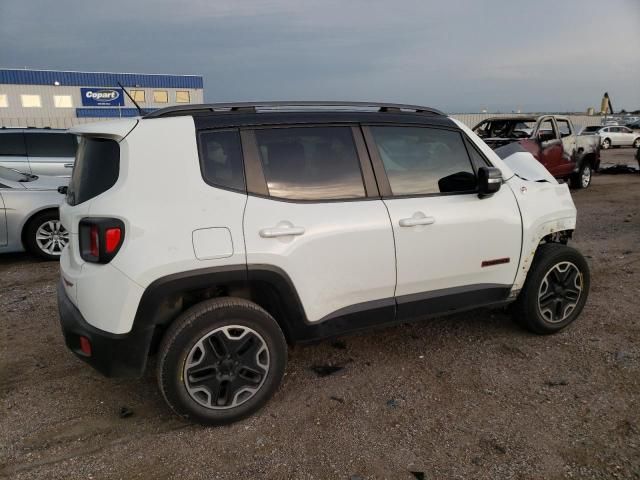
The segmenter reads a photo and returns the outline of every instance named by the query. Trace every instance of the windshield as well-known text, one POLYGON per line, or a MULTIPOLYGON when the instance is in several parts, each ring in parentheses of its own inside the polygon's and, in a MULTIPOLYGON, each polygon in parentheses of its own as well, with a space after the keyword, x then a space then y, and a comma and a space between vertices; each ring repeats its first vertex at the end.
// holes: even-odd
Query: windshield
POLYGON ((15 182, 25 182, 31 180, 31 176, 17 171, 12 169, 0 166, 0 178, 15 182))

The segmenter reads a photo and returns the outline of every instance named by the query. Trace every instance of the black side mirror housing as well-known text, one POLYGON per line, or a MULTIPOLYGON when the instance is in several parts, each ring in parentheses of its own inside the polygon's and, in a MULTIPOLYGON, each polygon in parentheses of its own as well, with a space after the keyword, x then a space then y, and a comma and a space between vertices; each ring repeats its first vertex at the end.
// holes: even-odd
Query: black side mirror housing
POLYGON ((480 167, 478 170, 478 194, 479 198, 483 198, 490 197, 499 190, 503 181, 502 174, 498 168, 492 167, 480 167))

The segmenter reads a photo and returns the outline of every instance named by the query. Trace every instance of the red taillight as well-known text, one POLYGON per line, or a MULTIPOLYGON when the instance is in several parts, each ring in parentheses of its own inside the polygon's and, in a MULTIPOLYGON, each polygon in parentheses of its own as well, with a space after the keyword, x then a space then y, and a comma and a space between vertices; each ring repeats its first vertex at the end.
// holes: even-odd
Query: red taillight
POLYGON ((121 230, 118 226, 113 228, 107 228, 105 231, 105 252, 108 254, 114 253, 118 248, 120 244, 121 238, 121 230))
POLYGON ((122 245, 125 237, 125 228, 124 224, 121 220, 113 218, 95 217, 83 218, 79 223, 79 241, 80 255, 85 261, 95 263, 109 263, 118 252, 122 245))
POLYGON ((90 237, 89 252, 92 257, 99 258, 99 230, 97 225, 92 225, 90 228, 90 237))
POLYGON ((91 356, 92 352, 92 349, 91 344, 88 338, 83 336, 80 336, 79 341, 80 339, 80 348, 83 354, 87 356, 91 356))

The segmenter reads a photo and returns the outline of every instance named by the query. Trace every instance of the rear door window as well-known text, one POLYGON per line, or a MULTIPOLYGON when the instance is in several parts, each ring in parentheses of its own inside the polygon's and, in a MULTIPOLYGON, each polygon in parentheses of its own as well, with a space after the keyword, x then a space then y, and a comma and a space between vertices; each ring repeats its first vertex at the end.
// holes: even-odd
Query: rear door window
POLYGON ((199 134, 199 151, 201 171, 204 179, 209 185, 234 190, 245 191, 245 184, 242 149, 239 132, 236 128, 228 130, 204 131, 199 134))
POLYGON ((434 194, 474 192, 477 187, 476 175, 460 132, 433 128, 417 127, 396 127, 374 126, 370 128, 380 157, 382 161, 394 196, 429 195, 434 194))
POLYGON ((33 157, 74 157, 78 145, 74 135, 64 133, 27 133, 25 136, 27 152, 28 156, 33 157))
POLYGON ((24 139, 24 135, 21 133, 5 133, 0 135, 0 155, 7 156, 26 156, 26 148, 24 139))
POLYGON ((260 129, 255 132, 265 178, 270 196, 279 198, 295 200, 340 200, 364 198, 365 192, 359 159, 350 127, 299 127, 260 129))

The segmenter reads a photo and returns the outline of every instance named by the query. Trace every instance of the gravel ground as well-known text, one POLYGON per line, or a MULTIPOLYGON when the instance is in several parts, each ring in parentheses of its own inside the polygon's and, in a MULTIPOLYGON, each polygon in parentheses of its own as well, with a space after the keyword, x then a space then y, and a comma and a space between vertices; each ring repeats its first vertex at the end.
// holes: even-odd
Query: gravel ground
MULTIPOLYGON (((476 478, 481 479, 640 478, 640 218, 640 175, 597 175, 590 189, 573 193, 578 209, 578 227, 573 244, 587 256, 592 270, 592 288, 587 306, 577 322, 560 334, 541 338, 517 328, 503 311, 484 310, 383 330, 291 350, 285 382, 270 403, 258 415, 228 427, 208 428, 187 424, 170 414, 156 387, 152 368, 142 380, 106 380, 66 351, 58 325, 55 294, 58 265, 34 260, 25 254, 0 257, 0 476, 13 479, 318 478, 358 479, 373 478, 408 479, 476 478), (334 375, 319 377, 309 368, 320 363, 345 367, 334 375), (121 419, 120 408, 129 408, 131 415, 121 419)), ((631 149, 604 152, 607 161, 633 164, 631 149)))

